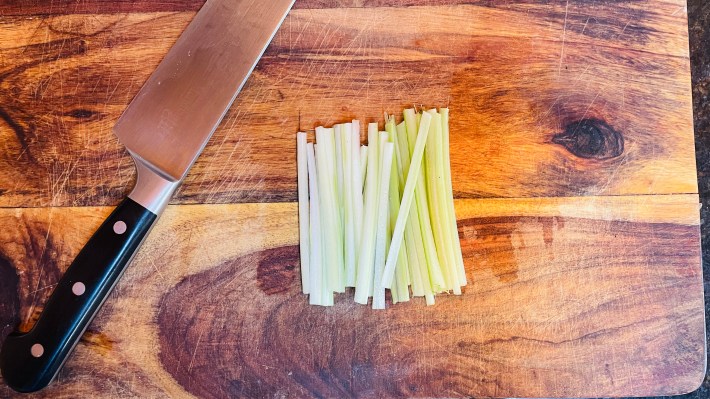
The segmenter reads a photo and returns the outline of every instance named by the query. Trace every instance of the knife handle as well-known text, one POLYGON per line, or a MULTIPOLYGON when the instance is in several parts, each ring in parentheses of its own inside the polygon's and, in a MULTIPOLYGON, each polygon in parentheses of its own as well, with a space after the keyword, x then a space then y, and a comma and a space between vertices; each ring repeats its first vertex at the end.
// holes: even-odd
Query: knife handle
POLYGON ((58 283, 32 329, 26 333, 15 332, 7 337, 0 351, 0 372, 8 386, 20 392, 33 392, 43 388, 52 381, 79 341, 82 335, 108 296, 179 185, 182 180, 172 180, 155 172, 138 157, 134 157, 137 173, 136 184, 129 196, 111 213, 79 253, 58 283))
POLYGON ((0 353, 0 370, 5 381, 11 388, 21 392, 33 392, 47 386, 55 376, 110 293, 158 217, 130 198, 126 198, 103 223, 80 252, 61 279, 51 295, 34 327, 28 333, 13 333, 7 337, 0 353))

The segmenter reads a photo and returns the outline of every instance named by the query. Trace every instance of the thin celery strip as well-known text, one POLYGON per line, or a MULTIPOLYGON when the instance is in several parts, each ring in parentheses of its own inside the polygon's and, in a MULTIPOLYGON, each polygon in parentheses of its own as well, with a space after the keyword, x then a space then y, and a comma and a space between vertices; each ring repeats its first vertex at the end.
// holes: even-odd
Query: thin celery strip
POLYGON ((323 276, 322 263, 323 255, 321 241, 322 236, 320 226, 320 208, 315 156, 313 144, 307 143, 307 162, 309 186, 310 198, 310 218, 309 222, 310 232, 310 267, 309 284, 310 288, 309 303, 313 305, 323 305, 323 287, 322 274, 323 276))
POLYGON ((323 237, 323 246, 325 255, 324 266, 328 289, 334 292, 344 292, 344 270, 342 239, 339 212, 337 205, 337 194, 335 188, 336 175, 335 158, 334 130, 320 127, 316 129, 316 139, 318 143, 316 150, 316 162, 319 181, 319 192, 321 204, 321 226, 323 237))
MULTIPOLYGON (((416 270, 414 267, 410 268, 410 276, 412 280, 412 292, 413 296, 422 296, 426 297, 428 303, 433 294, 432 286, 425 249, 424 240, 424 233, 419 221, 419 208, 416 198, 413 202, 406 228, 410 230, 414 240, 414 248, 417 257, 416 270), (419 286, 417 288, 417 282, 419 282, 419 286), (415 274, 412 276, 412 270, 415 274)), ((405 159, 405 163, 407 174, 409 167, 409 158, 411 155, 410 149, 413 149, 416 142, 416 134, 411 141, 408 135, 409 129, 406 120, 396 127, 401 131, 401 137, 402 155, 405 159)), ((416 132, 419 128, 416 119, 408 115, 410 121, 415 127, 416 132)), ((419 188, 415 188, 415 197, 417 189, 419 188)))
MULTIPOLYGON (((333 127, 334 131, 335 149, 334 153, 335 157, 336 175, 336 181, 337 203, 342 205, 343 201, 344 186, 342 149, 343 133, 343 124, 337 124, 333 127)), ((341 221, 343 220, 343 212, 342 207, 338 207, 340 215, 341 221)))
POLYGON ((368 125, 368 138, 367 177, 365 181, 365 193, 364 216, 363 230, 357 270, 355 293, 355 303, 367 304, 373 284, 376 229, 376 223, 378 216, 377 210, 378 188, 378 172, 379 168, 378 161, 379 156, 378 145, 378 130, 376 122, 368 125))
POLYGON ((356 280, 358 259, 362 232, 363 218, 363 185, 360 166, 360 126, 359 121, 353 119, 352 124, 351 150, 351 183, 352 187, 351 191, 353 208, 355 243, 355 273, 353 276, 353 287, 356 280))
POLYGON ((428 135, 431 118, 431 114, 426 114, 422 117, 420 127, 412 155, 411 160, 400 207, 400 211, 395 226, 382 280, 384 287, 389 288, 391 287, 400 247, 403 239, 405 226, 408 215, 414 199, 415 190, 420 174, 426 141, 428 135))
MULTIPOLYGON (((428 271, 432 292, 437 293, 445 290, 445 283, 439 262, 431 226, 431 221, 428 208, 425 182, 426 168, 418 175, 415 192, 418 213, 418 217, 421 228, 428 271)), ((421 133, 421 122, 415 130, 415 120, 424 120, 424 116, 419 116, 415 115, 413 109, 406 109, 404 112, 404 118, 406 123, 410 146, 410 154, 414 150, 413 143, 421 133)), ((426 126, 428 130, 430 124, 426 126)), ((428 118, 431 119, 431 114, 428 118)))
POLYGON ((427 146, 425 152, 428 202, 433 232, 440 264, 446 285, 446 290, 451 291, 457 295, 461 294, 454 256, 452 252, 453 248, 448 245, 447 240, 449 233, 447 222, 448 218, 446 200, 446 191, 444 186, 442 145, 443 145, 441 124, 442 120, 441 115, 435 110, 426 111, 432 115, 432 121, 427 146))
POLYGON ((378 201, 378 214, 375 253, 375 265, 373 287, 373 309, 385 309, 385 289, 382 283, 382 278, 385 264, 387 248, 386 244, 388 233, 387 229, 390 177, 392 168, 393 148, 393 144, 388 142, 388 134, 385 132, 381 132, 379 145, 382 150, 382 155, 379 178, 378 201))
POLYGON ((344 186, 342 202, 340 203, 343 210, 344 218, 344 222, 343 227, 344 231, 345 253, 345 268, 346 272, 345 287, 355 287, 356 263, 356 255, 357 251, 355 235, 356 235, 355 226, 354 204, 352 171, 353 162, 352 161, 353 149, 352 141, 353 137, 352 132, 352 123, 345 123, 341 129, 342 134, 341 145, 342 143, 343 180, 344 186))
MULTIPOLYGON (((405 228, 405 244, 408 254, 409 275, 412 288, 412 295, 416 297, 420 297, 425 295, 425 286, 428 287, 426 291, 431 291, 428 275, 428 271, 426 271, 426 259, 424 253, 420 227, 418 221, 416 201, 413 201, 407 220, 405 228)), ((402 164, 402 168, 404 176, 408 175, 410 164, 409 147, 405 121, 396 126, 399 152, 398 154, 401 158, 402 164)), ((402 195, 405 186, 404 182, 402 185, 402 195)), ((405 183, 407 179, 402 179, 405 183)))
POLYGON ((453 243, 459 281, 459 285, 463 286, 467 285, 467 280, 462 255, 460 240, 458 232, 456 215, 455 213, 451 174, 450 150, 449 123, 449 108, 441 108, 440 112, 442 116, 442 134, 443 162, 445 186, 447 193, 448 224, 452 240, 449 242, 453 243))
POLYGON ((309 294, 309 283, 310 277, 309 273, 310 261, 310 238, 310 225, 308 183, 307 138, 307 134, 300 131, 297 135, 297 158, 298 192, 299 216, 300 256, 300 266, 301 272, 302 290, 304 294, 309 294))
MULTIPOLYGON (((397 165, 397 133, 394 116, 386 122, 385 128, 389 136, 389 141, 395 149, 395 154, 393 157, 390 179, 389 196, 389 221, 388 236, 391 236, 399 213, 401 198, 399 188, 399 179, 398 174, 401 169, 397 165)), ((409 301, 409 288, 410 281, 407 248, 407 229, 405 226, 405 238, 401 245, 400 252, 395 270, 395 276, 391 290, 394 298, 395 292, 399 302, 409 301)), ((391 246, 388 241, 388 248, 391 246)))

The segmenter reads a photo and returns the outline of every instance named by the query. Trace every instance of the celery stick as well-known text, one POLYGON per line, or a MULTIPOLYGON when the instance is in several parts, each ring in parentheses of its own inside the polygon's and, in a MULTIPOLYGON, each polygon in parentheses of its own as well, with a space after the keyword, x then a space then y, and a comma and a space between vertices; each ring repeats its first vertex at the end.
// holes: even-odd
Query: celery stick
POLYGON ((382 280, 387 250, 386 244, 388 233, 387 229, 390 176, 392 168, 393 148, 393 144, 388 142, 388 136, 385 131, 380 134, 380 141, 378 144, 382 149, 382 156, 379 179, 378 202, 378 214, 375 253, 375 259, 373 303, 372 305, 373 309, 385 309, 385 288, 382 284, 382 280))
POLYGON ((347 123, 342 127, 343 136, 341 140, 343 147, 343 180, 344 184, 343 197, 341 204, 344 216, 345 258, 346 281, 345 283, 346 287, 355 287, 356 255, 357 250, 355 236, 355 220, 353 199, 352 158, 353 149, 352 140, 352 123, 347 123))
POLYGON ((335 292, 344 292, 344 264, 339 212, 337 204, 337 195, 335 187, 336 179, 334 133, 333 129, 327 129, 319 127, 316 131, 316 139, 318 143, 316 150, 316 162, 319 181, 319 192, 321 203, 321 226, 323 237, 323 244, 325 256, 324 267, 328 289, 335 292))
POLYGON ((365 190, 364 219, 361 241, 361 245, 358 262, 355 292, 355 303, 367 304, 373 284, 376 229, 376 223, 378 216, 377 210, 378 188, 378 172, 379 168, 378 161, 378 130, 376 122, 368 125, 368 141, 367 176, 365 190))
POLYGON ((400 210, 392 237, 391 247, 387 259, 385 269, 382 280, 384 287, 390 288, 391 286, 399 251, 403 238, 405 225, 412 203, 414 199, 415 189, 419 180, 426 141, 428 135, 431 118, 431 114, 426 114, 422 117, 420 130, 416 138, 416 142, 414 150, 411 160, 400 207, 400 210))
POLYGON ((368 150, 368 146, 363 144, 360 148, 360 161, 361 181, 362 179, 361 185, 364 191, 365 186, 365 182, 367 173, 367 163, 369 151, 368 150))
POLYGON ((309 284, 310 288, 309 303, 313 305, 323 305, 323 301, 322 262, 323 256, 321 244, 320 213, 320 209, 314 148, 313 144, 307 143, 307 160, 310 200, 310 218, 309 222, 310 232, 310 267, 309 284))
MULTIPOLYGON (((430 279, 432 291, 435 293, 445 290, 445 283, 439 262, 433 235, 426 196, 426 188, 425 183, 426 167, 418 177, 415 193, 418 212, 418 217, 421 228, 428 271, 430 279)), ((404 114, 409 140, 410 149, 413 150, 413 144, 421 133, 421 122, 419 126, 419 134, 413 127, 415 123, 414 109, 406 109, 404 114)), ((422 115, 421 119, 423 122, 424 118, 422 115)), ((428 130, 430 124, 427 127, 428 130)))
MULTIPOLYGON (((417 258, 410 270, 410 277, 412 281, 412 292, 413 296, 424 296, 432 294, 431 282, 424 247, 423 235, 419 220, 419 213, 417 201, 414 200, 410 211, 405 229, 411 236, 414 244, 406 248, 411 248, 417 258)), ((408 128, 406 122, 402 122, 397 128, 401 151, 400 152, 403 158, 403 170, 407 175, 409 171, 410 155, 410 142, 407 136, 408 128)), ((413 141, 416 142, 416 136, 413 141)))
POLYGON ((351 191, 353 207, 355 250, 355 273, 353 281, 355 281, 357 270, 357 263, 359 256, 359 251, 362 232, 363 216, 363 185, 360 166, 360 128, 359 121, 353 120, 352 125, 351 150, 351 159, 352 163, 351 168, 351 191))
MULTIPOLYGON (((397 183, 399 188, 403 188, 405 183, 404 179, 405 173, 403 167, 403 156, 400 149, 401 145, 400 143, 401 139, 400 135, 402 134, 399 130, 395 123, 394 117, 392 117, 390 121, 386 124, 386 129, 390 135, 390 139, 395 145, 395 159, 394 163, 396 171, 396 175, 398 179, 397 183)), ((406 129, 404 126, 404 122, 401 123, 404 134, 404 138, 406 138, 406 129)), ((401 198, 401 190, 399 194, 401 198)))
POLYGON ((441 108, 440 112, 442 116, 442 135, 443 163, 445 187, 447 191, 448 225, 450 230, 450 234, 453 239, 449 242, 453 243, 459 281, 459 285, 463 286, 467 285, 467 281, 458 231, 457 224, 457 219, 455 213, 451 174, 450 151, 449 122, 449 108, 441 108))
MULTIPOLYGON (((391 290, 393 294, 397 293, 398 301, 409 301, 409 294, 408 287, 410 282, 407 248, 407 229, 405 226, 405 238, 401 245, 400 252, 395 270, 395 276, 391 290)), ((395 150, 395 156, 393 156, 392 169, 390 178, 389 197, 389 225, 388 234, 391 235, 398 216, 401 199, 399 189, 399 183, 398 170, 396 156, 397 150, 395 150)), ((397 132, 393 116, 386 124, 386 130, 389 135, 389 142, 393 143, 394 149, 399 147, 395 144, 397 141, 397 132)), ((388 241, 388 248, 390 247, 388 241)))
MULTIPOLYGON (((417 213, 416 201, 414 201, 408 215, 405 230, 405 241, 408 259, 409 273, 412 289, 412 295, 416 297, 425 296, 424 285, 430 286, 428 275, 428 271, 424 272, 426 268, 426 262, 418 219, 417 213)), ((397 155, 401 157, 401 165, 404 176, 408 174, 410 165, 409 148, 405 122, 403 122, 396 126, 398 146, 399 151, 397 155)), ((405 190, 403 182, 401 191, 405 190)))
MULTIPOLYGON (((344 170, 342 149, 343 147, 343 124, 336 124, 334 127, 335 151, 334 150, 336 166, 336 180, 337 204, 343 204, 344 186, 344 170)), ((344 219, 344 211, 342 206, 338 206, 338 210, 340 215, 341 225, 344 219)))
POLYGON ((441 116, 434 110, 426 111, 432 115, 432 121, 425 154, 427 173, 427 186, 428 202, 435 242, 439 259, 447 290, 453 290, 454 294, 460 295, 461 293, 453 251, 447 242, 448 231, 447 220, 447 206, 445 202, 446 192, 444 187, 443 166, 441 116))
POLYGON ((309 294, 309 269, 310 265, 309 254, 310 239, 309 241, 310 229, 309 218, 308 179, 307 148, 307 134, 300 131, 297 135, 297 155, 298 189, 299 219, 300 255, 302 290, 304 294, 309 294))

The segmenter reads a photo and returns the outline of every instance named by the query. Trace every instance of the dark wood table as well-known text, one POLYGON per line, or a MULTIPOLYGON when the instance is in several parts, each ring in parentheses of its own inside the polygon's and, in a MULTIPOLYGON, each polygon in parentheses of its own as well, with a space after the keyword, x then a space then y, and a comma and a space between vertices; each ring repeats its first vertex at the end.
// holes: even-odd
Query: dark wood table
MULTIPOLYGON (((703 0, 688 0, 689 36, 690 40, 695 134, 699 191, 702 203, 701 214, 701 226, 704 282, 705 288, 706 326, 710 326, 710 184, 710 2, 703 0)), ((680 397, 686 399, 703 399, 710 396, 710 375, 706 374, 705 381, 697 391, 680 397)))

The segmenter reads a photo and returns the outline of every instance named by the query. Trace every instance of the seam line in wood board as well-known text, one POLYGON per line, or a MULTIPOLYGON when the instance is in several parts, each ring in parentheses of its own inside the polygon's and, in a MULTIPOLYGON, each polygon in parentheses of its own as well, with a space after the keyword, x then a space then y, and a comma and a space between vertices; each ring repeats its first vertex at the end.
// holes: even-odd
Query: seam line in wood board
POLYGON ((626 197, 630 198, 639 197, 664 196, 689 196, 694 195, 700 198, 700 194, 696 192, 680 192, 678 193, 653 193, 627 194, 589 195, 567 196, 534 196, 512 197, 504 197, 498 196, 494 197, 476 196, 472 196, 462 195, 461 193, 453 195, 455 200, 478 200, 476 199, 487 200, 497 199, 506 200, 520 200, 543 199, 581 199, 596 198, 619 197, 626 197))
MULTIPOLYGON (((542 200, 546 199, 555 200, 569 199, 588 200, 596 198, 602 199, 611 197, 616 198, 642 198, 646 197, 697 196, 699 205, 702 198, 698 193, 660 193, 658 194, 632 194, 628 195, 624 194, 606 195, 574 196, 541 196, 519 197, 465 197, 455 196, 453 200, 503 200, 508 201, 521 200, 542 200)), ((51 206, 0 206, 0 210, 64 209, 69 208, 79 209, 84 208, 113 208, 118 204, 105 205, 89 205, 73 206, 69 205, 51 206)), ((195 203, 172 203, 168 204, 169 207, 186 206, 234 205, 277 204, 296 204, 298 201, 279 201, 277 202, 217 202, 195 203)))

